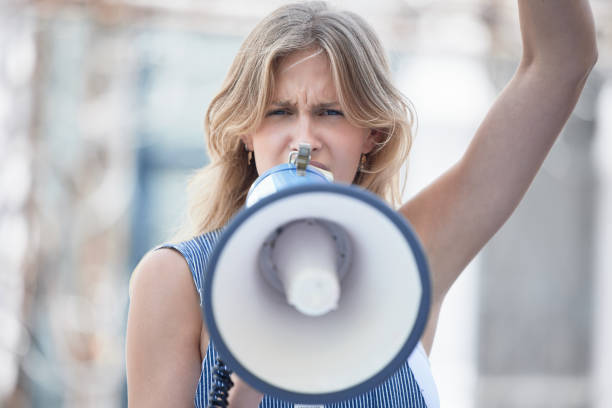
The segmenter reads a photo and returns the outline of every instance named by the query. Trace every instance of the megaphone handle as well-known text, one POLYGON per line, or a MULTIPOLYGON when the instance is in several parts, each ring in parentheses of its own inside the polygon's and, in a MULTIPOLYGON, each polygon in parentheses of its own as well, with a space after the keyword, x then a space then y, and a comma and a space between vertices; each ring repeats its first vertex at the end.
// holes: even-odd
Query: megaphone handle
POLYGON ((227 407, 228 403, 229 391, 232 387, 234 385, 230 377, 232 372, 219 357, 216 358, 216 364, 213 369, 213 378, 212 387, 209 394, 208 408, 219 407, 227 407))

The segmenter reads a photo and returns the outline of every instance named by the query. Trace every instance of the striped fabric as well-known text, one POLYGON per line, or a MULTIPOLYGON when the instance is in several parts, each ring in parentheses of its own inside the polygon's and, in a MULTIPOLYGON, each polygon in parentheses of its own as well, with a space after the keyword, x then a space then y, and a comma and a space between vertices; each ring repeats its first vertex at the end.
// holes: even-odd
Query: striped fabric
MULTIPOLYGON (((353 399, 337 403, 324 405, 327 408, 388 407, 427 408, 424 399, 407 360, 396 373, 379 386, 353 399)), ((208 261, 216 243, 221 234, 221 230, 217 230, 190 240, 176 244, 165 244, 158 248, 173 248, 183 255, 189 266, 202 303, 202 282, 208 261)), ((212 372, 217 353, 211 342, 209 342, 195 396, 194 403, 196 408, 203 408, 207 406, 208 393, 212 385, 212 372)), ((282 401, 265 395, 259 407, 264 408, 293 408, 295 404, 282 401)))

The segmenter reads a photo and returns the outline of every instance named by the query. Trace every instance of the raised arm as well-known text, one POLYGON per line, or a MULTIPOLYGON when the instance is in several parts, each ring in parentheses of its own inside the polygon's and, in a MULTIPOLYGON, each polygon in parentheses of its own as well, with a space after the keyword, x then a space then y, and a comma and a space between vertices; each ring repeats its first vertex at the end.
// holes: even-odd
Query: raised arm
POLYGON ((520 23, 523 43, 523 55, 517 70, 484 119, 463 157, 443 175, 399 209, 410 221, 421 238, 430 263, 433 288, 432 317, 423 337, 424 346, 429 350, 432 342, 440 306, 447 291, 465 267, 509 217, 525 193, 576 104, 587 77, 597 58, 593 18, 587 0, 519 0, 520 23))

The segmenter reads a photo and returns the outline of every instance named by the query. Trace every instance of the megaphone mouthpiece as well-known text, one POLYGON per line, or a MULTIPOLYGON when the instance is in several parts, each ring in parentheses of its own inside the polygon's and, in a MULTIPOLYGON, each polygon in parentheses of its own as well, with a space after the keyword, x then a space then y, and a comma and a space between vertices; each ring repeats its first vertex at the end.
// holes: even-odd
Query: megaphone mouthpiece
POLYGON ((337 277, 330 274, 326 271, 310 270, 305 270, 298 274, 295 274, 287 285, 286 293, 288 302, 303 314, 310 316, 321 316, 333 310, 337 309, 340 296, 340 287, 337 277))
POLYGON ((302 313, 311 316, 319 316, 327 313, 337 308, 340 295, 340 286, 337 270, 338 266, 336 245, 332 236, 324 226, 313 220, 302 220, 290 224, 282 229, 275 242, 272 257, 275 263, 277 274, 283 285, 287 301, 302 313))

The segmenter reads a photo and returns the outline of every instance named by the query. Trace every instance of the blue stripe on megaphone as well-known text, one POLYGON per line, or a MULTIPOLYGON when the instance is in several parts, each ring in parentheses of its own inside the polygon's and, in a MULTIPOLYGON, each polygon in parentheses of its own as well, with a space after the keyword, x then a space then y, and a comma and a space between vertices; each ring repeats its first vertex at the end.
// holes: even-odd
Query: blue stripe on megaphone
POLYGON ((276 166, 270 169, 257 178, 249 190, 246 201, 246 206, 249 207, 265 197, 280 191, 286 188, 301 185, 327 183, 331 183, 326 176, 316 168, 312 166, 307 167, 305 173, 301 176, 297 174, 296 165, 287 163, 276 166))

